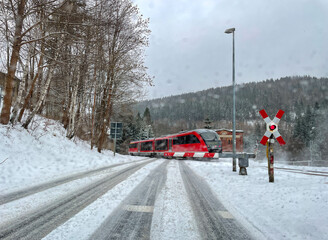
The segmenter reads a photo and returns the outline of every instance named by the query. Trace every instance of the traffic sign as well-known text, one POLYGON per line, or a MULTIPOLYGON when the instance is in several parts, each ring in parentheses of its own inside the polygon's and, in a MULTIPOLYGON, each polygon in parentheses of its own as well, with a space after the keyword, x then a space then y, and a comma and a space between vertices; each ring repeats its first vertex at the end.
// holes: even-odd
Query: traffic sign
POLYGON ((123 127, 123 123, 119 122, 112 122, 111 124, 110 133, 110 137, 113 139, 118 139, 118 140, 122 139, 123 127))
POLYGON ((278 130, 278 124, 280 120, 284 113, 284 111, 280 109, 273 120, 271 120, 264 109, 263 109, 260 111, 259 112, 266 123, 267 125, 267 129, 265 133, 260 142, 261 144, 266 145, 266 144, 268 140, 271 136, 272 135, 276 138, 280 145, 284 145, 286 144, 284 140, 281 136, 278 130))

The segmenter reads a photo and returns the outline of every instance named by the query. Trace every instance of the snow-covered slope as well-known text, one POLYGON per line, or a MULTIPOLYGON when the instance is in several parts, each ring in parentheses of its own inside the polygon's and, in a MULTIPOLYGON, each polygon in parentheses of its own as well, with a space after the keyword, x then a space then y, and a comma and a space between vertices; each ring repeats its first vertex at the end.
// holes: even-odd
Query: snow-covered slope
POLYGON ((19 125, 11 126, 0 125, 0 184, 1 194, 3 194, 42 182, 46 182, 52 179, 100 167, 109 165, 114 163, 131 161, 128 156, 123 156, 118 154, 114 157, 112 151, 105 151, 98 153, 95 149, 90 151, 90 145, 76 137, 73 141, 65 138, 65 129, 56 121, 36 116, 28 131, 27 131, 19 125))

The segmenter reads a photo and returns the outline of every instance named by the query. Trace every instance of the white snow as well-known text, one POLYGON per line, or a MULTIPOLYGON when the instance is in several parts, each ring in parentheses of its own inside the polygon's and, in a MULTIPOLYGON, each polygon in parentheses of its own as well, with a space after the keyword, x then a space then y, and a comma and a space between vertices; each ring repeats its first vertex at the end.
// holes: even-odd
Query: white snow
POLYGON ((151 239, 161 240, 168 239, 183 239, 190 240, 195 239, 200 239, 200 237, 190 203, 189 202, 187 195, 179 169, 178 161, 171 161, 167 167, 167 180, 155 203, 151 231, 151 239))
POLYGON ((142 171, 138 171, 132 175, 126 180, 116 186, 94 202, 81 211, 72 218, 56 229, 46 236, 43 240, 66 240, 77 239, 81 240, 90 238, 93 232, 97 231, 97 228, 101 226, 102 222, 106 220, 109 215, 113 212, 128 195, 151 171, 163 161, 157 161, 145 166, 142 171))
MULTIPOLYGON (((118 171, 127 167, 129 165, 122 165, 102 171, 90 176, 72 181, 46 190, 11 202, 1 205, 0 206, 0 225, 5 224, 9 222, 22 216, 27 215, 52 203, 55 203, 62 198, 66 196, 71 192, 81 189, 87 185, 100 179, 108 175, 118 171)), ((132 162, 131 165, 135 164, 137 163, 132 162)))
POLYGON ((1 195, 23 188, 52 180, 61 177, 71 175, 75 173, 110 165, 115 163, 128 162, 139 159, 117 154, 113 157, 113 151, 105 151, 98 153, 96 149, 90 151, 90 145, 76 138, 73 142, 65 137, 65 130, 58 122, 36 116, 28 131, 18 125, 13 127, 0 125, 0 163, 3 162, 0 166, 0 185, 1 195))
MULTIPOLYGON (((236 218, 259 239, 328 239, 328 177, 308 175, 275 169, 275 183, 269 183, 265 162, 250 161, 250 165, 247 176, 241 176, 232 171, 231 160, 221 159, 215 162, 185 161, 193 170, 207 181, 214 192, 232 215, 236 218)), ((65 131, 60 124, 52 120, 36 117, 28 132, 17 124, 13 127, 0 125, 0 195, 2 195, 76 173, 123 162, 131 162, 145 158, 123 156, 118 154, 114 157, 112 151, 105 151, 101 154, 95 150, 90 150, 89 144, 78 139, 68 140, 65 136, 65 131)), ((182 180, 177 162, 172 160, 168 166, 167 180, 155 203, 151 234, 152 239, 199 239, 197 228, 182 180)), ((48 235, 45 239, 87 239, 93 232, 141 181, 157 166, 164 160, 159 160, 144 167, 119 184, 93 203, 48 235)), ((0 225, 19 216, 58 199, 71 191, 76 190, 88 183, 95 181, 104 175, 122 169, 125 165, 116 167, 105 172, 74 181, 0 206, 0 225)), ((305 172, 311 170, 328 172, 328 168, 322 168, 287 166, 305 172)), ((287 167, 282 162, 274 166, 287 167)))
MULTIPOLYGON (((275 183, 268 183, 268 171, 264 167, 268 164, 251 161, 247 176, 242 176, 232 171, 232 166, 231 159, 216 162, 205 162, 187 161, 188 165, 198 174, 206 180, 212 189, 228 210, 260 239, 280 239, 328 239, 328 177, 306 175, 298 173, 287 172, 275 169, 275 183)), ((292 168, 297 168, 304 171, 319 169, 308 167, 298 167, 292 166, 292 168)), ((278 167, 291 167, 279 163, 278 167)), ((328 168, 320 168, 320 170, 328 172, 328 168)))

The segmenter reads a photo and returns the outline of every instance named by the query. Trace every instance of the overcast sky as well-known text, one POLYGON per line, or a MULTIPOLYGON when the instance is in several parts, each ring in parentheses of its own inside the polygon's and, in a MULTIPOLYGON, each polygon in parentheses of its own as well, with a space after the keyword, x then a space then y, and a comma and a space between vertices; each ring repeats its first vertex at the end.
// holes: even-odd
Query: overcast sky
POLYGON ((146 52, 146 64, 149 69, 149 74, 155 77, 154 82, 155 86, 148 89, 148 99, 197 91, 214 87, 231 85, 232 79, 232 36, 224 33, 225 29, 235 27, 236 73, 236 83, 259 81, 271 78, 276 79, 284 76, 299 75, 308 75, 322 77, 328 77, 328 0, 170 0, 135 0, 143 15, 150 18, 150 26, 151 32, 150 45, 146 52))

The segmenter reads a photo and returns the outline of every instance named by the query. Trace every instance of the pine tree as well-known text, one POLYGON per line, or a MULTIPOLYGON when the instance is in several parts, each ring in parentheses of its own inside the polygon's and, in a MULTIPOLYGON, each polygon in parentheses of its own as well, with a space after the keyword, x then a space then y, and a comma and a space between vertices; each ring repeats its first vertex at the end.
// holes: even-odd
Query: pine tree
POLYGON ((135 138, 136 140, 140 140, 142 139, 140 134, 142 130, 143 120, 141 117, 139 112, 138 111, 135 122, 136 132, 135 138))
POLYGON ((150 111, 148 107, 146 107, 146 108, 143 115, 143 119, 147 126, 148 125, 152 125, 151 116, 150 111))

